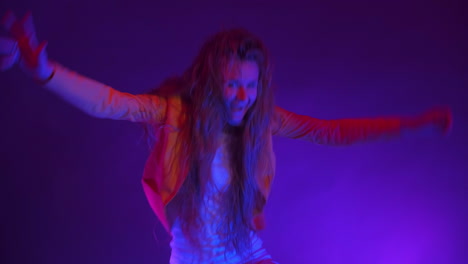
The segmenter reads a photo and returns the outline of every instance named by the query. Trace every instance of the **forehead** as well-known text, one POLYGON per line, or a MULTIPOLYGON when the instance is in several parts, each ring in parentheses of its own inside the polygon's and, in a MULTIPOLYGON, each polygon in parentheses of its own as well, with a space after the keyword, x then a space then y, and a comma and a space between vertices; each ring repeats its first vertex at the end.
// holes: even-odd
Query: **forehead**
POLYGON ((255 61, 251 61, 232 59, 226 66, 223 72, 224 79, 227 80, 233 79, 238 80, 257 80, 259 76, 259 71, 257 63, 255 61))

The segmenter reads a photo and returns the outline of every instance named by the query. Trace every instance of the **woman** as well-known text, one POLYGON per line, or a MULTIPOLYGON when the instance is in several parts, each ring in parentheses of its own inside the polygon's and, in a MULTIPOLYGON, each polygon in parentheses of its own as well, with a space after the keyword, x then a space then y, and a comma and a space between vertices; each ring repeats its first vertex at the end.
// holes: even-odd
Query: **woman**
POLYGON ((434 125, 447 133, 452 123, 449 110, 434 110, 413 118, 391 118, 324 120, 298 115, 275 106, 271 82, 271 66, 268 53, 262 41, 244 29, 227 30, 216 34, 207 40, 192 64, 180 77, 169 79, 153 92, 142 95, 135 95, 119 92, 110 87, 71 71, 47 58, 45 41, 39 44, 36 38, 31 15, 27 15, 19 22, 10 11, 3 19, 4 26, 12 35, 12 39, 2 39, 0 47, 2 71, 18 63, 37 82, 85 112, 95 117, 138 122, 147 125, 155 142, 146 164, 142 183, 149 203, 163 225, 171 235, 171 263, 275 263, 263 247, 256 231, 264 227, 263 213, 275 171, 275 162, 272 146, 272 135, 303 139, 320 144, 343 145, 385 137, 398 136, 403 130, 414 129, 427 125, 434 125))

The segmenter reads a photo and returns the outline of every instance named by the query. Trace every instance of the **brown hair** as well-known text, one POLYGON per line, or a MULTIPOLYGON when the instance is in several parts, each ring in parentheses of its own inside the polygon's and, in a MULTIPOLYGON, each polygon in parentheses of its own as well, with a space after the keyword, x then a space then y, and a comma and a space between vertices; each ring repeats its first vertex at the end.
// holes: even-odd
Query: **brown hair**
MULTIPOLYGON (((186 108, 187 118, 181 133, 185 141, 182 145, 182 151, 189 154, 187 162, 191 169, 182 187, 176 197, 184 202, 179 203, 178 214, 182 224, 182 230, 192 242, 198 245, 197 234, 202 228, 199 209, 203 204, 205 185, 211 178, 210 167, 217 149, 219 136, 224 132, 230 137, 226 148, 230 154, 231 174, 230 184, 221 197, 221 206, 220 219, 226 219, 219 224, 218 234, 227 242, 226 246, 242 255, 247 254, 250 247, 250 233, 253 228, 252 223, 254 213, 262 211, 266 201, 259 189, 257 182, 258 174, 266 167, 272 167, 272 162, 268 153, 268 141, 271 136, 270 127, 274 104, 274 98, 271 86, 271 66, 268 52, 262 41, 245 29, 234 29, 219 32, 207 40, 192 64, 179 79, 169 82, 176 85, 176 89, 171 88, 172 92, 181 96, 186 108), (246 113, 242 127, 230 127, 227 123, 228 113, 223 101, 223 70, 233 60, 257 62, 259 72, 257 99, 246 113)), ((159 94, 164 93, 168 93, 160 90, 159 94)))

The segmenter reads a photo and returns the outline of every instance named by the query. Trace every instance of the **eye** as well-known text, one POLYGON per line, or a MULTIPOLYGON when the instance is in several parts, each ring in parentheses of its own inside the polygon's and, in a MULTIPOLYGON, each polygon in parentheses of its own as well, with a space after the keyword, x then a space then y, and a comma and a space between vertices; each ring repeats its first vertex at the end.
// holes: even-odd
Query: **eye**
POLYGON ((247 88, 252 89, 257 87, 257 82, 250 82, 252 83, 248 83, 247 88))
POLYGON ((226 85, 228 88, 236 88, 238 86, 236 81, 228 81, 226 85))

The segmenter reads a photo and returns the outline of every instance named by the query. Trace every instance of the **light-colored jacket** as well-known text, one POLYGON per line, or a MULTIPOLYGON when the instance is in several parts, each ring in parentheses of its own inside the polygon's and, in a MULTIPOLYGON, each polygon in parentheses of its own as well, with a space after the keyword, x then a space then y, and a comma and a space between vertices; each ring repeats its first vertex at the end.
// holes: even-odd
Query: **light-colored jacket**
MULTIPOLYGON (((153 149, 146 163, 142 180, 143 188, 149 203, 151 207, 167 231, 171 230, 166 207, 178 192, 188 173, 188 169, 182 166, 169 166, 185 155, 180 150, 180 145, 183 141, 180 137, 179 129, 183 124, 185 117, 184 105, 179 97, 162 97, 146 94, 136 95, 120 92, 106 85, 69 70, 59 64, 55 64, 55 76, 44 86, 57 94, 65 100, 93 117, 148 123, 155 126, 158 140, 157 144, 153 149)), ((276 135, 297 139, 302 139, 319 144, 332 145, 345 145, 379 138, 399 135, 403 127, 412 128, 411 122, 398 118, 347 119, 333 120, 323 120, 293 113, 275 106, 271 135, 276 135)), ((274 171, 266 175, 259 175, 257 181, 263 194, 267 199, 274 176, 274 171)), ((274 162, 274 156, 271 136, 268 138, 270 153, 274 162)), ((258 224, 257 229, 262 228, 263 224, 258 224)))

